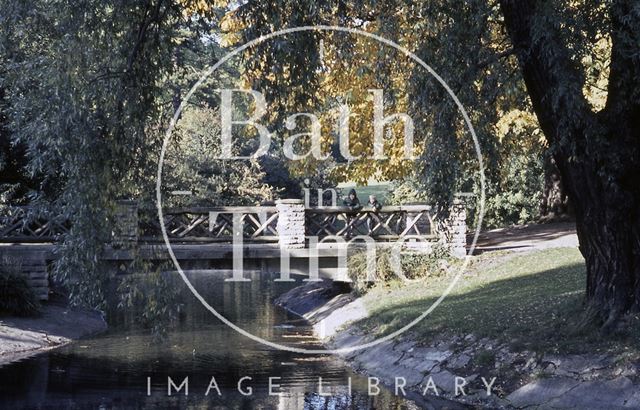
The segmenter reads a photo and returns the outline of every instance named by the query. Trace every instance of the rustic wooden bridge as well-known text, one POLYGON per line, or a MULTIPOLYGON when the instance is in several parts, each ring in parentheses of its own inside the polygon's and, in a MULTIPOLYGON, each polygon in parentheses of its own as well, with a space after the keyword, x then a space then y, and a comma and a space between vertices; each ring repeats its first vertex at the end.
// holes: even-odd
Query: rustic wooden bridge
MULTIPOLYGON (((405 247, 427 250, 433 242, 442 241, 450 244, 454 253, 464 252, 466 228, 463 205, 444 222, 438 219, 428 204, 386 206, 378 211, 365 208, 355 211, 345 207, 321 207, 305 208, 301 200, 282 200, 273 205, 234 207, 210 207, 169 209, 162 213, 166 235, 175 256, 184 269, 208 267, 230 269, 234 251, 241 248, 246 268, 277 272, 281 269, 281 257, 286 250, 290 273, 309 275, 309 256, 319 256, 318 275, 335 279, 345 277, 344 266, 335 266, 340 258, 345 258, 347 248, 374 244, 378 248, 401 242, 405 247)), ((43 299, 48 293, 48 268, 56 256, 56 247, 71 227, 71 223, 61 217, 35 214, 30 208, 19 207, 6 210, 0 217, 0 256, 20 262, 22 270, 43 299)), ((116 231, 111 239, 106 241, 102 259, 104 263, 120 266, 134 258, 134 254, 145 259, 159 261, 168 260, 168 254, 157 213, 153 210, 141 211, 133 201, 120 201, 116 217, 116 231)))

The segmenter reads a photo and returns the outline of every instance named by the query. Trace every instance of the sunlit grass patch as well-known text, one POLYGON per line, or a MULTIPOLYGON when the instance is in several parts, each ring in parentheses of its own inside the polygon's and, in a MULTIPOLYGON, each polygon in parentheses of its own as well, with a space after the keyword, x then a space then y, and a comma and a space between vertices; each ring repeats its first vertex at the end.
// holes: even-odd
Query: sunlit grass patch
MULTIPOLYGON (((588 350, 589 346, 599 348, 616 348, 617 344, 626 345, 625 338, 633 338, 632 334, 615 339, 602 337, 597 330, 580 328, 579 324, 582 318, 586 272, 583 258, 576 248, 558 248, 517 255, 486 255, 476 258, 450 293, 439 306, 411 330, 427 340, 441 334, 472 335, 479 337, 488 337, 511 343, 514 349, 530 349, 550 351, 573 351, 588 350)), ((387 334, 404 326, 428 309, 451 283, 454 273, 445 277, 429 278, 422 282, 411 284, 380 284, 369 291, 364 300, 372 316, 362 324, 371 331, 387 334)))

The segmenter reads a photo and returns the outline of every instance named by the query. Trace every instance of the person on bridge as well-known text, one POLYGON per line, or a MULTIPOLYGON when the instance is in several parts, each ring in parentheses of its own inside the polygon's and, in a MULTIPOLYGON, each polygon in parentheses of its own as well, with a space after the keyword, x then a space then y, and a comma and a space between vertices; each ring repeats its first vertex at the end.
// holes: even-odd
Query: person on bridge
MULTIPOLYGON (((382 208, 382 204, 378 201, 375 195, 369 195, 369 200, 366 206, 370 207, 373 212, 377 214, 377 213, 382 208)), ((377 215, 375 217, 370 214, 367 217, 367 227, 369 236, 373 235, 374 219, 378 220, 377 215)))
MULTIPOLYGON (((348 207, 350 211, 355 212, 361 210, 362 206, 357 196, 356 190, 352 188, 349 192, 347 197, 344 201, 344 205, 348 207)), ((346 236, 349 240, 353 235, 354 226, 357 220, 357 216, 347 215, 347 229, 346 236)))
POLYGON ((344 201, 344 205, 350 208, 351 211, 358 211, 363 208, 357 196, 356 190, 352 188, 349 192, 348 196, 344 201))
POLYGON ((369 195, 369 200, 367 204, 368 206, 372 208, 372 210, 376 212, 380 210, 382 208, 382 204, 378 201, 375 195, 369 195))

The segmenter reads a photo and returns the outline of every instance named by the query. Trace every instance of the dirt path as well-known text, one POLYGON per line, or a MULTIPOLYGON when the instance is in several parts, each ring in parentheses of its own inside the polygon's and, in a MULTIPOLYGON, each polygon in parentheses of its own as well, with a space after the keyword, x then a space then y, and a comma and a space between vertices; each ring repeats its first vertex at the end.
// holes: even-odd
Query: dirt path
POLYGON ((68 307, 53 305, 44 305, 41 316, 32 318, 26 318, 6 317, 0 318, 0 366, 57 347, 64 345, 74 340, 104 331, 108 328, 100 314, 93 311, 74 309, 68 307))
MULTIPOLYGON (((525 251, 563 247, 578 247, 578 240, 574 222, 559 222, 561 223, 534 224, 505 228, 501 228, 482 232, 479 236, 474 254, 478 254, 489 251, 503 250, 520 251, 525 251)), ((473 237, 469 234, 467 242, 470 244, 473 237)))

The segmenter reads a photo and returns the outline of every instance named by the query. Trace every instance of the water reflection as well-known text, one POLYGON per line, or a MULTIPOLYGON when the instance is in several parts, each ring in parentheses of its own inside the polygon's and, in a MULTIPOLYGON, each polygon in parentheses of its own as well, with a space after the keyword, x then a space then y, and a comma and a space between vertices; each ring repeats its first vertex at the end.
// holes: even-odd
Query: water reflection
MULTIPOLYGON (((383 388, 378 396, 368 395, 367 379, 348 370, 341 361, 329 355, 304 355, 272 349, 240 335, 217 320, 192 297, 185 293, 182 319, 178 327, 170 332, 165 340, 158 342, 147 332, 130 325, 131 320, 119 320, 124 326, 116 326, 107 334, 78 342, 64 348, 0 368, 0 406, 4 408, 169 408, 302 409, 369 409, 406 409, 432 407, 429 403, 406 400, 383 388), (184 387, 179 393, 167 394, 168 376, 178 386, 188 377, 189 396, 184 395, 184 387), (269 395, 269 378, 274 378, 271 382, 273 392, 283 391, 280 395, 269 395), (238 388, 238 382, 244 377, 251 377, 242 381, 242 392, 238 388), (322 377, 321 391, 317 385, 322 377)), ((253 275, 252 282, 238 283, 224 282, 221 277, 200 273, 193 276, 195 286, 211 304, 233 322, 256 335, 275 342, 300 347, 321 348, 302 321, 273 306, 272 299, 296 284, 277 283, 263 276, 253 275)), ((442 409, 442 401, 434 407, 442 409)), ((175 286, 183 286, 177 280, 175 286)))

